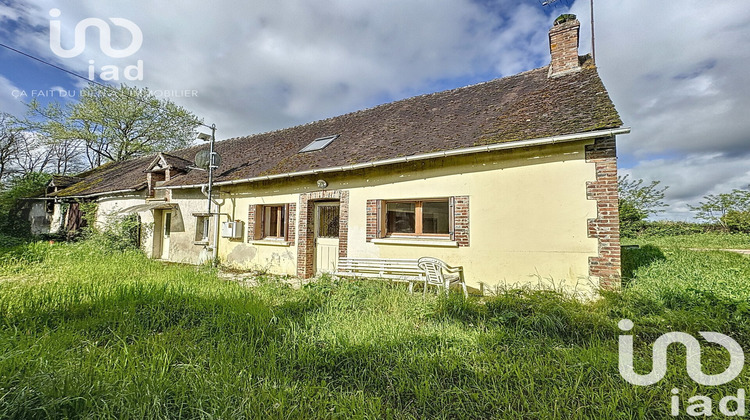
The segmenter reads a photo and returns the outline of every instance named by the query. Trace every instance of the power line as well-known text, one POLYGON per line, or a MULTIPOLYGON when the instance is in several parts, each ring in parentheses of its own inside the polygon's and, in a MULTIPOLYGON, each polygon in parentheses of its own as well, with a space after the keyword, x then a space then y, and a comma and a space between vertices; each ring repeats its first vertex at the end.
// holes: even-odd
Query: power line
POLYGON ((68 74, 94 84, 107 88, 111 88, 113 87, 92 80, 73 72, 49 62, 17 49, 7 45, 3 43, 0 43, 0 46, 29 58, 56 69, 64 72, 68 74))
MULTIPOLYGON (((66 73, 75 77, 104 88, 109 89, 118 94, 125 96, 142 103, 153 107, 153 105, 142 99, 128 94, 117 89, 110 85, 107 85, 90 79, 71 71, 56 65, 45 60, 0 42, 0 46, 31 59, 66 73)), ((215 126, 210 126, 201 122, 200 125, 206 127, 215 129, 215 126)))

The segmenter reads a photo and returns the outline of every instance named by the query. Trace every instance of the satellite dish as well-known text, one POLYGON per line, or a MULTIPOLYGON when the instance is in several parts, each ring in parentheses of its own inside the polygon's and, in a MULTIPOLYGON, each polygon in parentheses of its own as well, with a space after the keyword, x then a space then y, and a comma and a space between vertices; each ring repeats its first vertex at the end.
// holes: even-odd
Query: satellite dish
MULTIPOLYGON (((207 170, 209 169, 210 157, 211 153, 207 150, 203 150, 198 152, 195 156, 195 165, 200 168, 207 170)), ((221 162, 221 158, 218 153, 214 152, 213 155, 213 161, 211 166, 215 168, 220 166, 221 162)))

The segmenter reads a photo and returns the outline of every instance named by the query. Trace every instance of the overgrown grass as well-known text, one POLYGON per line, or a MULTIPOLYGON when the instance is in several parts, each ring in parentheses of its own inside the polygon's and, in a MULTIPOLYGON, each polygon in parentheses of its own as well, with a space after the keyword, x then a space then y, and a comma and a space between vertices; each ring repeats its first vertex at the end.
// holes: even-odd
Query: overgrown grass
MULTIPOLYGON (((112 252, 85 242, 73 245, 38 243, 17 247, 0 255, 0 418, 168 418, 173 417, 266 418, 667 418, 672 387, 680 388, 685 400, 692 395, 727 395, 750 385, 748 372, 723 387, 697 387, 686 374, 680 352, 674 352, 667 377, 657 385, 642 388, 628 384, 618 375, 617 321, 626 317, 636 322, 637 366, 641 372, 650 370, 650 341, 671 329, 693 333, 707 329, 733 335, 746 349, 750 347, 743 282, 729 282, 722 271, 703 284, 693 270, 732 263, 747 280, 747 266, 720 253, 704 253, 703 263, 688 251, 664 252, 665 259, 647 261, 633 268, 633 284, 622 294, 607 294, 597 302, 583 303, 549 291, 508 291, 485 299, 410 295, 404 289, 377 282, 322 279, 297 291, 272 276, 261 279, 259 288, 248 288, 218 279, 211 269, 164 264, 146 259, 137 252, 112 252), (671 287, 686 279, 708 291, 720 284, 734 293, 678 295, 679 287, 671 287)), ((718 348, 704 349, 704 371, 716 374, 725 368, 729 357, 718 348)))

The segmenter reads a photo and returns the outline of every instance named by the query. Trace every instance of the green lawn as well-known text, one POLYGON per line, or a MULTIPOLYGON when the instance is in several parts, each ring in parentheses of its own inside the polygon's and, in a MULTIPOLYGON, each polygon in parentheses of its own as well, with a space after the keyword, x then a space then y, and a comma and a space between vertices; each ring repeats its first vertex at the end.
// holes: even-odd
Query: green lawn
MULTIPOLYGON (((618 374, 618 320, 628 318, 635 322, 637 366, 642 373, 650 366, 650 342, 666 331, 716 331, 731 335, 746 349, 750 349, 749 301, 750 258, 722 253, 651 249, 631 254, 633 279, 623 293, 606 295, 596 302, 581 303, 548 291, 511 291, 484 299, 409 295, 404 289, 377 282, 321 280, 297 291, 270 276, 254 289, 219 280, 211 269, 161 264, 134 252, 110 252, 86 242, 77 244, 38 243, 0 251, 0 418, 193 418, 597 418, 669 418, 670 388, 680 388, 684 400, 697 393, 718 399, 750 385, 748 369, 732 382, 715 388, 695 385, 684 371, 684 352, 672 351, 668 375, 657 385, 641 387, 628 384, 618 374)), ((721 349, 705 346, 704 371, 717 374, 727 366, 729 356, 721 349)))

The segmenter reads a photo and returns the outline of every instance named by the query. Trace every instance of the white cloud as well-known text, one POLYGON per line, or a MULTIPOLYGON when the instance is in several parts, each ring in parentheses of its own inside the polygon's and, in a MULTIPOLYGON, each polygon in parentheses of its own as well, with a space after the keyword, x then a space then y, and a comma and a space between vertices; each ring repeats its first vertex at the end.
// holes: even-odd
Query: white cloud
MULTIPOLYGON (((25 47, 85 74, 89 58, 94 60, 97 71, 105 64, 132 65, 137 60, 144 60, 144 84, 156 90, 196 90, 198 95, 174 100, 219 126, 221 137, 243 135, 297 124, 354 110, 418 93, 431 91, 431 83, 447 79, 471 77, 480 74, 511 74, 531 68, 546 61, 546 16, 538 5, 519 5, 508 0, 488 2, 483 6, 468 0, 432 0, 363 2, 346 0, 265 2, 210 4, 193 0, 180 2, 179 6, 144 1, 115 3, 90 0, 77 2, 73 6, 45 0, 36 3, 28 20, 41 29, 37 36, 24 38, 25 47), (123 17, 134 21, 144 33, 144 45, 133 57, 114 61, 99 52, 95 36, 90 38, 85 53, 76 58, 60 59, 51 54, 48 40, 49 10, 55 7, 61 9, 62 39, 70 47, 76 23, 85 18, 123 17)), ((122 30, 116 41, 123 45, 130 39, 122 30)))
POLYGON ((21 97, 23 91, 6 78, 0 75, 0 112, 5 112, 17 116, 22 114, 25 112, 26 108, 21 99, 29 99, 21 97))
MULTIPOLYGON (((597 61, 602 77, 625 124, 632 127, 632 134, 620 136, 619 153, 626 161, 637 162, 625 171, 635 178, 658 180, 671 187, 666 194, 671 207, 664 216, 681 220, 692 217, 686 204, 696 204, 705 194, 727 192, 734 188, 746 187, 750 181, 747 171, 750 163, 750 119, 746 116, 750 105, 750 73, 746 70, 750 59, 750 49, 743 47, 750 35, 750 7, 743 2, 686 0, 677 2, 657 2, 645 0, 622 0, 595 3, 597 61)), ((582 22, 589 20, 589 1, 578 1, 572 8, 582 22)), ((590 34, 582 29, 581 50, 590 51, 590 34)))
MULTIPOLYGON (((236 2, 108 2, 81 0, 74 3, 41 0, 0 8, 1 19, 23 20, 25 30, 13 40, 28 50, 81 73, 87 72, 88 60, 93 59, 98 70, 109 63, 124 67, 142 59, 144 80, 138 83, 163 92, 178 91, 174 100, 217 126, 220 139, 295 125, 424 92, 527 70, 548 63, 547 31, 552 20, 537 2, 520 3, 507 0, 385 0, 378 2, 343 0, 304 0, 236 2), (82 19, 120 17, 132 20, 143 30, 144 44, 134 56, 116 60, 102 54, 92 32, 84 54, 68 60, 53 56, 49 46, 49 10, 55 7, 62 11, 63 41, 72 42, 72 28, 82 19), (198 92, 184 96, 184 90, 198 92)), ((750 49, 743 46, 750 37, 750 8, 742 2, 611 0, 595 3, 597 59, 601 75, 626 125, 632 126, 632 134, 620 136, 619 149, 624 162, 633 162, 627 170, 634 178, 657 179, 669 186, 670 215, 684 218, 690 214, 679 210, 705 194, 745 186, 750 180, 744 167, 750 158, 750 118, 745 117, 750 106, 750 49)), ((590 51, 589 0, 578 0, 570 8, 581 20, 581 52, 590 51)), ((125 30, 113 31, 115 46, 125 46, 130 38, 125 30)), ((567 11, 558 1, 555 12, 567 11)))

